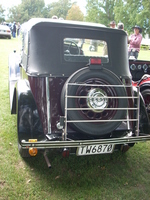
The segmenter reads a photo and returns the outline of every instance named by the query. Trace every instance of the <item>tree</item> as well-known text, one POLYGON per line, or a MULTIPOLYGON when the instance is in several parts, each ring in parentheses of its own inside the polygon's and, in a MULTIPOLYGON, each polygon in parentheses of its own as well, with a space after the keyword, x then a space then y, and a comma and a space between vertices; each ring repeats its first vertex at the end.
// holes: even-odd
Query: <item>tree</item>
POLYGON ((43 17, 43 13, 45 5, 44 0, 22 0, 22 3, 20 5, 13 7, 9 9, 9 19, 12 21, 20 21, 18 22, 22 23, 29 20, 30 19, 36 17, 43 17))
POLYGON ((86 6, 87 12, 86 21, 88 21, 104 24, 107 26, 110 22, 111 21, 114 19, 114 5, 115 1, 109 0, 87 0, 87 4, 86 6))
POLYGON ((143 31, 143 35, 147 33, 149 33, 150 35, 150 21, 149 16, 150 0, 100 0, 87 0, 87 7, 86 5, 87 10, 87 14, 86 21, 91 21, 93 22, 105 24, 107 27, 109 23, 109 22, 115 19, 117 23, 121 21, 122 22, 124 23, 125 30, 127 30, 129 34, 133 31, 132 28, 133 26, 138 25, 142 27, 143 31))
POLYGON ((116 0, 114 8, 115 17, 115 21, 117 22, 121 22, 124 23, 124 29, 127 30, 128 30, 130 22, 130 18, 129 20, 130 15, 128 14, 126 13, 128 13, 126 8, 127 6, 125 1, 120 0, 116 0))
POLYGON ((73 4, 71 8, 68 12, 66 19, 69 20, 83 21, 84 17, 84 15, 80 9, 79 6, 78 6, 74 4, 73 4))
POLYGON ((126 29, 129 33, 133 32, 132 27, 136 25, 139 25, 143 30, 143 35, 147 33, 149 33, 150 35, 150 24, 149 15, 150 1, 148 0, 126 0, 122 1, 120 0, 116 0, 115 7, 114 6, 115 20, 117 21, 121 20, 124 23, 125 27, 125 31, 126 29))
POLYGON ((72 0, 59 0, 58 2, 54 2, 46 6, 45 5, 44 0, 22 0, 21 4, 17 6, 10 8, 9 13, 9 20, 12 21, 18 21, 21 23, 23 23, 27 21, 32 18, 37 17, 51 18, 54 15, 56 15, 65 19, 67 15, 68 11, 71 7, 72 4, 69 2, 72 0))
POLYGON ((8 18, 9 16, 9 21, 14 22, 18 22, 18 20, 21 24, 22 23, 23 17, 21 17, 26 15, 25 11, 23 16, 21 10, 20 4, 19 6, 15 6, 9 9, 9 13, 8 18))
POLYGON ((67 14, 69 9, 71 8, 72 4, 71 5, 71 0, 59 0, 58 2, 54 2, 50 4, 49 5, 50 9, 51 8, 49 15, 50 13, 50 17, 53 17, 51 16, 56 15, 59 19, 60 17, 66 19, 67 14))
POLYGON ((43 9, 42 13, 44 18, 51 18, 51 12, 52 8, 51 4, 48 5, 43 8, 43 9))
MULTIPOLYGON (((143 31, 143 35, 150 32, 150 21, 149 16, 150 0, 87 0, 87 4, 86 6, 87 12, 86 21, 94 22, 103 24, 107 26, 111 22, 109 21, 115 20, 117 24, 120 21, 124 23, 125 30, 130 34, 133 31, 132 28, 136 24, 142 27, 143 31)), ((57 15, 59 19, 61 17, 65 19, 77 20, 82 21, 84 16, 79 7, 75 3, 71 3, 71 0, 58 0, 58 2, 54 2, 46 6, 45 5, 44 0, 22 0, 21 4, 17 6, 13 7, 9 10, 9 21, 18 21, 22 23, 29 20, 30 18, 37 17, 41 17, 50 18, 54 15, 57 15)), ((0 4, 0 21, 4 21, 5 17, 4 13, 5 11, 0 4)))
POLYGON ((31 18, 38 17, 42 17, 42 9, 44 8, 45 4, 44 0, 22 0, 21 9, 26 12, 28 13, 28 17, 27 21, 28 20, 31 18))
POLYGON ((5 13, 4 15, 5 10, 5 8, 4 10, 1 4, 0 6, 0 23, 4 21, 5 21, 5 13))
POLYGON ((138 21, 141 26, 142 24, 141 28, 142 26, 145 32, 146 33, 150 35, 150 19, 149 14, 150 4, 150 0, 143 0, 142 2, 142 6, 140 7, 142 7, 141 11, 138 15, 137 17, 137 21, 138 21))

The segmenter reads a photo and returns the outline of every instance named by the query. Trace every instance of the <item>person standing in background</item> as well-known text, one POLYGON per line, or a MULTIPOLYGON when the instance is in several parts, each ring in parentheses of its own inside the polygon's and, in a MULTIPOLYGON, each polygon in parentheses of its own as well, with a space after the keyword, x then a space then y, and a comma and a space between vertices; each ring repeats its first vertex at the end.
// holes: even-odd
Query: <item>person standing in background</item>
POLYGON ((19 36, 20 30, 20 23, 18 21, 17 28, 17 38, 19 36))
POLYGON ((111 28, 116 29, 116 23, 113 19, 113 21, 111 21, 109 25, 110 27, 111 28))
MULTIPOLYGON (((117 27, 119 30, 123 30, 124 32, 124 24, 121 22, 120 21, 117 25, 117 27)), ((127 35, 127 45, 128 43, 129 39, 128 41, 128 35, 127 31, 125 31, 127 35)))
MULTIPOLYGON (((104 56, 108 55, 108 51, 106 42, 104 42, 103 53, 104 56)), ((110 22, 110 25, 109 23, 110 28, 116 29, 116 22, 114 20, 110 22)))
POLYGON ((117 25, 117 28, 120 30, 124 30, 124 24, 121 22, 120 21, 117 25))
POLYGON ((140 51, 140 47, 142 39, 142 35, 140 33, 142 32, 142 28, 141 30, 140 26, 135 25, 133 28, 134 30, 134 34, 132 34, 129 38, 128 42, 129 42, 128 54, 129 58, 130 56, 134 56, 137 60, 139 52, 140 51))
POLYGON ((16 36, 16 22, 14 22, 12 30, 13 37, 15 38, 16 36))

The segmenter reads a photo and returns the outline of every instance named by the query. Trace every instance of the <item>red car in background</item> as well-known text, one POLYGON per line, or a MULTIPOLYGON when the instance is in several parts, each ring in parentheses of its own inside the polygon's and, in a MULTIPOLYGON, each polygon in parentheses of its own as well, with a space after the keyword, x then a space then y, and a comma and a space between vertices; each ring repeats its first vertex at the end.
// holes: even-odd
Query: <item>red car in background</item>
POLYGON ((150 61, 136 60, 129 60, 130 71, 132 75, 132 83, 135 87, 139 86, 140 90, 141 93, 144 99, 145 104, 148 114, 150 114, 150 61))

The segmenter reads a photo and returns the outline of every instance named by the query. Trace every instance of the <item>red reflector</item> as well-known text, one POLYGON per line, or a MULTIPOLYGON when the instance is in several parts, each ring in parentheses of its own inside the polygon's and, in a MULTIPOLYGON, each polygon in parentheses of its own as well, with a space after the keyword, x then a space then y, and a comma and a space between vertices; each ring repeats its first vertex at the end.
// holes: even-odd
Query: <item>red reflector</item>
POLYGON ((100 65, 101 65, 101 59, 93 58, 90 59, 90 64, 92 64, 97 65, 95 64, 100 65))
POLYGON ((65 157, 69 157, 69 153, 70 153, 68 149, 64 149, 62 153, 62 156, 65 157))

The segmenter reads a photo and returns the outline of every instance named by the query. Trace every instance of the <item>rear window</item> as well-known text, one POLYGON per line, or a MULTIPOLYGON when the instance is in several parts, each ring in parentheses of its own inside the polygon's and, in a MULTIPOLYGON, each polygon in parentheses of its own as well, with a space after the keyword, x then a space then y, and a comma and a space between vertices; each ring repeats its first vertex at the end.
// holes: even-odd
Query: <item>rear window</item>
POLYGON ((64 60, 70 62, 88 62, 90 58, 100 58, 102 61, 102 63, 108 63, 109 61, 107 46, 107 44, 105 41, 101 40, 97 40, 80 38, 64 38, 63 45, 64 43, 64 60))

